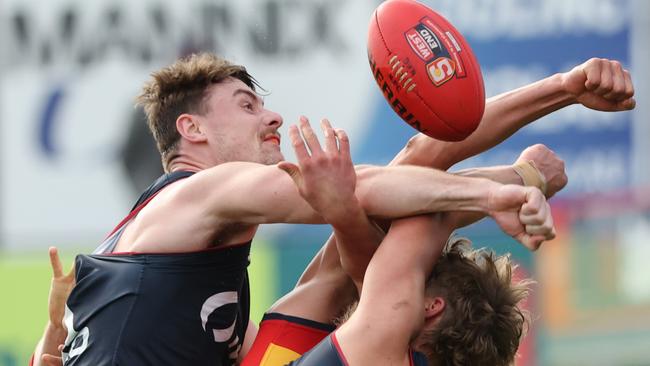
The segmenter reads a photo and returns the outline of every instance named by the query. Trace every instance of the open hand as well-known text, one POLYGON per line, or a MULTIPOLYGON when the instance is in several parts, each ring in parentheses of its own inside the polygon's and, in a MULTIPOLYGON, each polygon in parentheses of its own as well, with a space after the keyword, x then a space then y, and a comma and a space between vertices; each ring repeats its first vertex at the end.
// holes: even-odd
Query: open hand
POLYGON ((301 117, 299 127, 290 126, 289 135, 298 161, 298 165, 284 161, 279 163, 278 167, 288 173, 294 181, 302 197, 328 222, 333 224, 346 218, 347 207, 358 204, 355 194, 356 178, 356 172, 351 160, 348 136, 340 129, 334 130, 327 119, 321 120, 321 127, 324 133, 324 150, 321 146, 316 135, 305 117, 301 117))

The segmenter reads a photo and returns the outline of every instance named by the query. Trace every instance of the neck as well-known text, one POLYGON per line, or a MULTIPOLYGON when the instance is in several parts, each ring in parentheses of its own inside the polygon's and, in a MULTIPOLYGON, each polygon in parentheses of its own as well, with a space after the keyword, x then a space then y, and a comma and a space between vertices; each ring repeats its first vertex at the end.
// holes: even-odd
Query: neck
POLYGON ((189 145, 182 140, 175 154, 171 159, 171 161, 168 165, 168 172, 181 171, 191 171, 196 172, 210 168, 223 162, 213 155, 205 145, 189 145))
POLYGON ((188 159, 184 157, 175 158, 169 165, 168 168, 168 172, 185 171, 189 171, 196 172, 209 168, 206 165, 194 160, 188 159))

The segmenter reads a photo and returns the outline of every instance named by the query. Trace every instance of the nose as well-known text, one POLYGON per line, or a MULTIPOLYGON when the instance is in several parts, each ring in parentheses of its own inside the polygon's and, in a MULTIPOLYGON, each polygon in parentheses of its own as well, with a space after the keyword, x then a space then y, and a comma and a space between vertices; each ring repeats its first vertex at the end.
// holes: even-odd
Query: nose
POLYGON ((267 116, 265 117, 265 121, 266 125, 273 127, 278 128, 283 125, 283 119, 281 115, 280 114, 273 111, 267 109, 266 112, 267 112, 267 116))

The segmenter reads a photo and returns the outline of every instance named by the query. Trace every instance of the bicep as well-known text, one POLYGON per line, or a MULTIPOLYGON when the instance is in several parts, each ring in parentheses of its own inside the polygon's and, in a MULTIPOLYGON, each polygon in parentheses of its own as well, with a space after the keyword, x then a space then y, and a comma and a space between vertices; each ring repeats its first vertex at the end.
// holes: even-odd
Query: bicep
POLYGON ((216 220, 221 221, 254 225, 266 223, 321 223, 322 219, 302 198, 290 177, 284 172, 275 166, 267 166, 258 164, 238 162, 219 165, 196 174, 192 181, 193 186, 186 190, 192 201, 198 205, 203 206, 203 212, 216 220))

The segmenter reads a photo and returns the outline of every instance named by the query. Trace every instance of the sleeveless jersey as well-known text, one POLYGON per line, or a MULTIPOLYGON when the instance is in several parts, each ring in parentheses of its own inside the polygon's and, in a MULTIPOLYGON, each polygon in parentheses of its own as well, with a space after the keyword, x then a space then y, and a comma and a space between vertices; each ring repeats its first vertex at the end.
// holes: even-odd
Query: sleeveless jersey
MULTIPOLYGON (((334 332, 311 350, 296 360, 288 364, 287 366, 351 366, 344 356, 334 332)), ((428 364, 424 355, 417 352, 410 352, 409 366, 427 366, 428 364)))
POLYGON ((266 313, 262 319, 258 333, 251 348, 240 366, 283 366, 298 358, 316 345, 336 329, 333 324, 326 324, 302 318, 276 313, 266 313))
POLYGON ((147 190, 131 213, 109 236, 93 255, 79 255, 76 259, 76 284, 67 302, 65 320, 68 333, 63 352, 64 365, 232 365, 237 358, 249 319, 249 287, 247 269, 249 262, 250 242, 238 245, 195 252, 167 254, 135 253, 111 254, 124 227, 154 195, 169 184, 192 174, 187 172, 179 172, 163 176, 147 190))

